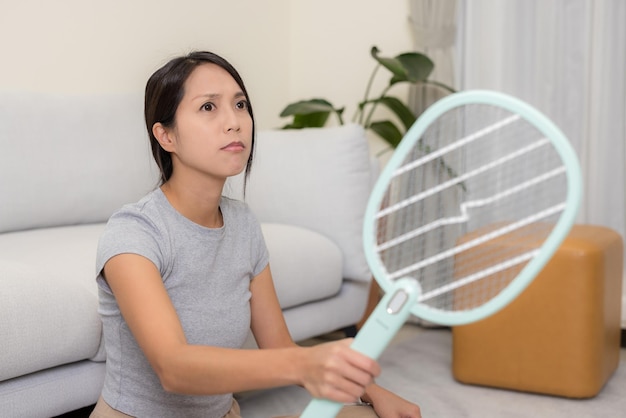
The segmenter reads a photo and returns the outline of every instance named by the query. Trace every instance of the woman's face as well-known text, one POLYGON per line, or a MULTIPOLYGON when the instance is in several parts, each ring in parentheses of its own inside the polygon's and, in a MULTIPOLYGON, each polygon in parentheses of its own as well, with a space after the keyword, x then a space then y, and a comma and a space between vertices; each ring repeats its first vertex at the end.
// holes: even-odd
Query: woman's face
POLYGON ((251 151, 252 137, 252 119, 248 111, 248 103, 242 89, 227 71, 217 65, 206 63, 195 68, 184 84, 185 93, 176 112, 174 128, 168 130, 168 136, 172 143, 171 151, 174 164, 174 175, 179 170, 191 171, 217 178, 224 178, 238 174, 245 168, 251 151))

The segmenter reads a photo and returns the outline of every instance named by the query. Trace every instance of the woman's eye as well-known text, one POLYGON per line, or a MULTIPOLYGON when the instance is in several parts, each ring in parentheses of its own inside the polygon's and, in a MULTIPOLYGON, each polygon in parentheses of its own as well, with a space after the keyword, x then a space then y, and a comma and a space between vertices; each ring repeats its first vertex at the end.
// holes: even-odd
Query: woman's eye
POLYGON ((205 103, 202 107, 201 109, 205 111, 210 111, 214 110, 215 107, 214 104, 210 103, 205 103))
POLYGON ((244 100, 237 102, 236 107, 243 110, 248 108, 248 102, 244 100))

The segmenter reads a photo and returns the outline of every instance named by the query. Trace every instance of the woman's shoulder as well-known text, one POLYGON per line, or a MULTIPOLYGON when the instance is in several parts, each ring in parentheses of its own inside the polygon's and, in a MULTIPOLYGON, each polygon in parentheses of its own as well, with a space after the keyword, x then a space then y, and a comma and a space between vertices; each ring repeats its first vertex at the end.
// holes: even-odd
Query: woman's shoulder
POLYGON ((139 254, 147 258, 160 268, 171 253, 171 247, 167 238, 167 230, 164 223, 159 214, 158 201, 158 195, 152 192, 135 203, 126 204, 115 212, 109 219, 105 228, 99 239, 97 254, 97 271, 100 271, 111 257, 123 253, 139 254))
POLYGON ((152 228, 158 229, 158 226, 161 222, 161 217, 163 212, 161 209, 162 203, 159 198, 159 188, 146 195, 137 202, 127 204, 115 211, 109 219, 107 226, 110 228, 119 225, 123 225, 127 228, 134 225, 138 227, 144 227, 149 225, 152 228))

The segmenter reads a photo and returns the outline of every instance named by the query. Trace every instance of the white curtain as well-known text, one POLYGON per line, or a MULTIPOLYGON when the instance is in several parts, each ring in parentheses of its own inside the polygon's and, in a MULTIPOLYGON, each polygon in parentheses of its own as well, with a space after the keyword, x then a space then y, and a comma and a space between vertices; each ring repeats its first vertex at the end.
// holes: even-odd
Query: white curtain
MULTIPOLYGON (((585 181, 583 204, 578 222, 607 226, 625 236, 626 222, 626 0, 507 0, 460 0, 457 33, 458 88, 463 90, 481 88, 506 92, 530 103, 551 118, 564 132, 574 146, 580 159, 585 181)), ((622 326, 626 325, 626 286, 624 286, 622 326)))
MULTIPOLYGON (((435 61, 435 70, 431 78, 461 90, 474 89, 489 89, 505 92, 526 101, 544 113, 562 129, 577 151, 582 166, 585 183, 584 200, 577 222, 607 226, 625 237, 626 233, 626 0, 410 0, 410 23, 413 30, 415 50, 425 53, 435 61)), ((437 94, 414 88, 409 98, 414 110, 419 113, 437 98, 437 94)), ((626 328, 626 281, 623 292, 622 326, 626 328)))
POLYGON ((424 53, 430 57, 436 64, 431 78, 451 86, 455 83, 455 65, 457 25, 457 0, 411 0, 410 5, 410 15, 409 20, 412 31, 415 50, 424 53))
MULTIPOLYGON (((457 32, 457 0, 410 0, 410 10, 409 22, 413 35, 414 50, 425 54, 435 62, 435 67, 429 79, 454 87, 456 82, 455 61, 457 54, 456 42, 457 32)), ((421 85, 412 87, 409 94, 409 106, 418 116, 431 104, 449 93, 445 90, 431 85, 421 85)))

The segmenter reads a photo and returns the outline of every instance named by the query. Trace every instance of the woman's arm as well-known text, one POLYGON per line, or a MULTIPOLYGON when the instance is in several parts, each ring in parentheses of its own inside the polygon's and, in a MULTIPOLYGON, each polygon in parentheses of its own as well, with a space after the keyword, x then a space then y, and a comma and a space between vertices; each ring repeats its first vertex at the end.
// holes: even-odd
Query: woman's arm
POLYGON ((408 401, 393 393, 375 384, 371 384, 367 389, 365 393, 361 398, 362 400, 371 404, 379 417, 384 418, 421 418, 421 411, 418 405, 408 401))
POLYGON ((269 265, 252 281, 250 289, 252 294, 251 301, 251 328, 260 350, 277 348, 296 347, 305 350, 307 355, 303 357, 299 368, 302 372, 299 384, 303 386, 315 397, 329 398, 341 402, 352 402, 362 394, 365 389, 363 383, 372 381, 374 376, 378 375, 379 368, 376 362, 350 348, 352 338, 307 348, 298 347, 293 341, 290 335, 278 300, 269 265))
POLYGON ((284 318, 275 289, 269 264, 262 272, 251 281, 250 289, 251 295, 250 305, 251 311, 251 329, 259 348, 264 349, 276 348, 297 347, 291 337, 284 318))
POLYGON ((303 385, 315 396, 324 396, 340 402, 350 401, 359 396, 379 371, 377 364, 366 356, 352 355, 347 343, 341 342, 310 348, 297 347, 290 339, 284 320, 277 319, 278 312, 282 316, 271 281, 271 274, 268 267, 251 283, 253 318, 252 326, 259 344, 269 349, 257 350, 241 350, 188 344, 178 317, 156 267, 152 262, 141 256, 133 254, 121 254, 110 259, 105 265, 104 275, 115 296, 123 316, 131 331, 166 390, 186 394, 218 394, 295 384, 303 385), (264 319, 277 320, 275 332, 271 330, 272 324, 264 326, 264 319))
MULTIPOLYGON (((251 327, 260 348, 270 348, 295 346, 290 336, 277 298, 269 267, 252 281, 251 288, 252 296, 251 300, 252 322, 251 327)), ((398 417, 417 418, 421 417, 420 410, 418 406, 373 383, 367 387, 364 393, 359 394, 362 399, 372 404, 380 417, 398 417)), ((312 393, 331 393, 335 389, 331 386, 316 388, 314 382, 305 387, 312 393)), ((336 355, 346 354, 350 356, 360 354, 350 350, 336 355)), ((344 340, 345 349, 352 340, 344 340)), ((319 370, 316 372, 332 374, 332 372, 319 370)), ((343 402, 353 402, 358 396, 343 402)), ((317 395, 324 397, 329 396, 317 395)))

